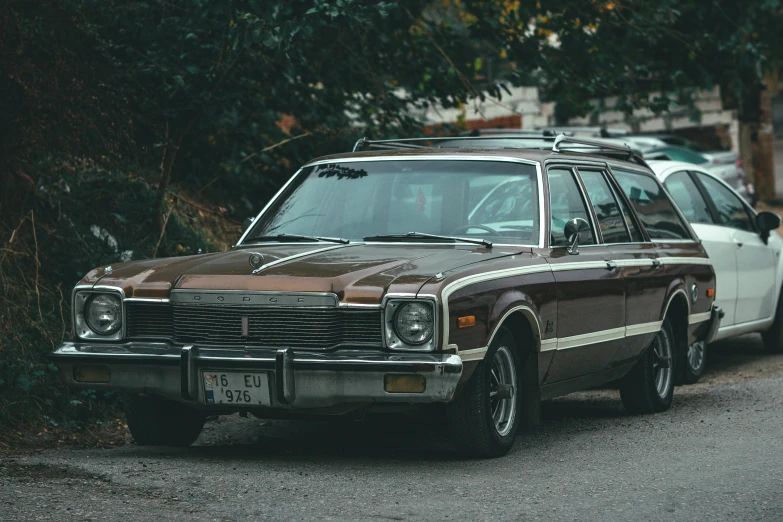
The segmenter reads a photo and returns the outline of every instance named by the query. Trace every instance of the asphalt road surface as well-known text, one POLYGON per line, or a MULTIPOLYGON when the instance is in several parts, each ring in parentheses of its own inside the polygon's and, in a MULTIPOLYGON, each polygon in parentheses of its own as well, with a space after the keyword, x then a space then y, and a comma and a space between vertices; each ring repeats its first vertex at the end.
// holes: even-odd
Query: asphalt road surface
POLYGON ((110 521, 314 519, 365 520, 783 520, 783 356, 764 355, 758 337, 750 336, 715 346, 708 375, 699 384, 677 389, 672 410, 653 416, 626 416, 615 391, 605 390, 576 394, 545 404, 543 426, 519 436, 512 452, 502 459, 462 460, 428 430, 409 420, 316 423, 270 422, 233 416, 210 422, 194 448, 178 449, 129 446, 106 450, 60 450, 6 459, 0 463, 0 520, 106 520, 110 521))

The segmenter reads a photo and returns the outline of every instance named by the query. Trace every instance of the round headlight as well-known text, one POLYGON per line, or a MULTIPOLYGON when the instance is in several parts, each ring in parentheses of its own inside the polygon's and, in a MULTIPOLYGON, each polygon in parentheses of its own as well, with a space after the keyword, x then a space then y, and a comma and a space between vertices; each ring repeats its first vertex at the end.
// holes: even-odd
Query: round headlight
POLYGON ((121 303, 118 297, 111 295, 96 295, 87 302, 84 313, 87 324, 94 332, 100 335, 110 335, 118 330, 121 326, 122 321, 121 312, 121 303))
POLYGON ((397 334, 404 343, 411 345, 420 345, 425 343, 432 338, 434 329, 434 321, 432 308, 427 305, 419 303, 405 303, 400 306, 395 315, 394 320, 394 328, 397 334))

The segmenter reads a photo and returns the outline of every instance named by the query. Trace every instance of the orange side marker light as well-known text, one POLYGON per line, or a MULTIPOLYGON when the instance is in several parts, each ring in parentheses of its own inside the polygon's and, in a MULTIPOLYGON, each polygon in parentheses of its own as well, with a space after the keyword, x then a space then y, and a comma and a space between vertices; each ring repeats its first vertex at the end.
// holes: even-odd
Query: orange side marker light
POLYGON ((459 317, 457 321, 458 328, 463 328, 475 326, 476 321, 474 315, 459 317))
POLYGON ((707 297, 715 297, 715 289, 713 288, 708 288, 706 292, 707 297))

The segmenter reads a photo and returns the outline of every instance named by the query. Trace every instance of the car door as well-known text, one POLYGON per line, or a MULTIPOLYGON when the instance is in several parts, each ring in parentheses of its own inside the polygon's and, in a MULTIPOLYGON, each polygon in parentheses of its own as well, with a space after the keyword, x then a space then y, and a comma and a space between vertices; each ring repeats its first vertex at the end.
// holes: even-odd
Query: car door
POLYGON ((664 182, 666 188, 697 234, 713 264, 716 275, 716 292, 715 303, 726 313, 721 322, 722 327, 734 325, 739 280, 736 250, 737 250, 732 233, 728 233, 725 227, 716 220, 707 201, 704 196, 702 187, 697 186, 692 173, 682 170, 669 175, 664 182))
POLYGON ((764 243, 757 231, 752 214, 741 198, 722 182, 713 177, 696 171, 695 178, 703 188, 717 220, 733 241, 739 276, 734 324, 739 324, 768 318, 772 316, 775 310, 776 293, 775 284, 776 259, 774 249, 764 243))
POLYGON ((573 169, 567 165, 548 168, 547 173, 550 199, 549 246, 548 258, 555 278, 558 305, 557 320, 553 326, 558 340, 552 361, 543 383, 551 383, 594 373, 607 368, 622 343, 625 323, 625 295, 623 281, 617 269, 611 267, 612 253, 607 246, 600 244, 600 236, 597 232, 594 217, 586 204, 584 192, 573 169), (569 244, 564 232, 565 223, 572 218, 585 219, 591 226, 591 240, 580 245, 576 253, 568 253, 569 244))
POLYGON ((658 254, 652 243, 645 240, 620 190, 609 173, 603 170, 579 168, 578 172, 594 209, 604 243, 608 246, 613 261, 625 284, 625 337, 612 362, 613 366, 631 362, 648 346, 659 327, 660 303, 664 301, 667 285, 667 279, 658 262, 658 254))

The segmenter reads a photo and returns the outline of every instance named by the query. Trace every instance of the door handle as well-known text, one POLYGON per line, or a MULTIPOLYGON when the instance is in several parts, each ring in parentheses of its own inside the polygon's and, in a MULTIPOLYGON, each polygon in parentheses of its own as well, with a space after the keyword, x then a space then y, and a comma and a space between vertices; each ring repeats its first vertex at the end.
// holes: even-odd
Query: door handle
POLYGON ((734 242, 738 249, 743 247, 743 243, 741 241, 734 239, 734 242))
POLYGON ((606 260, 606 269, 612 271, 610 270, 615 270, 617 267, 617 263, 614 261, 610 260, 606 260))
POLYGON ((659 270, 662 265, 661 261, 658 259, 652 259, 652 265, 655 270, 659 270))

